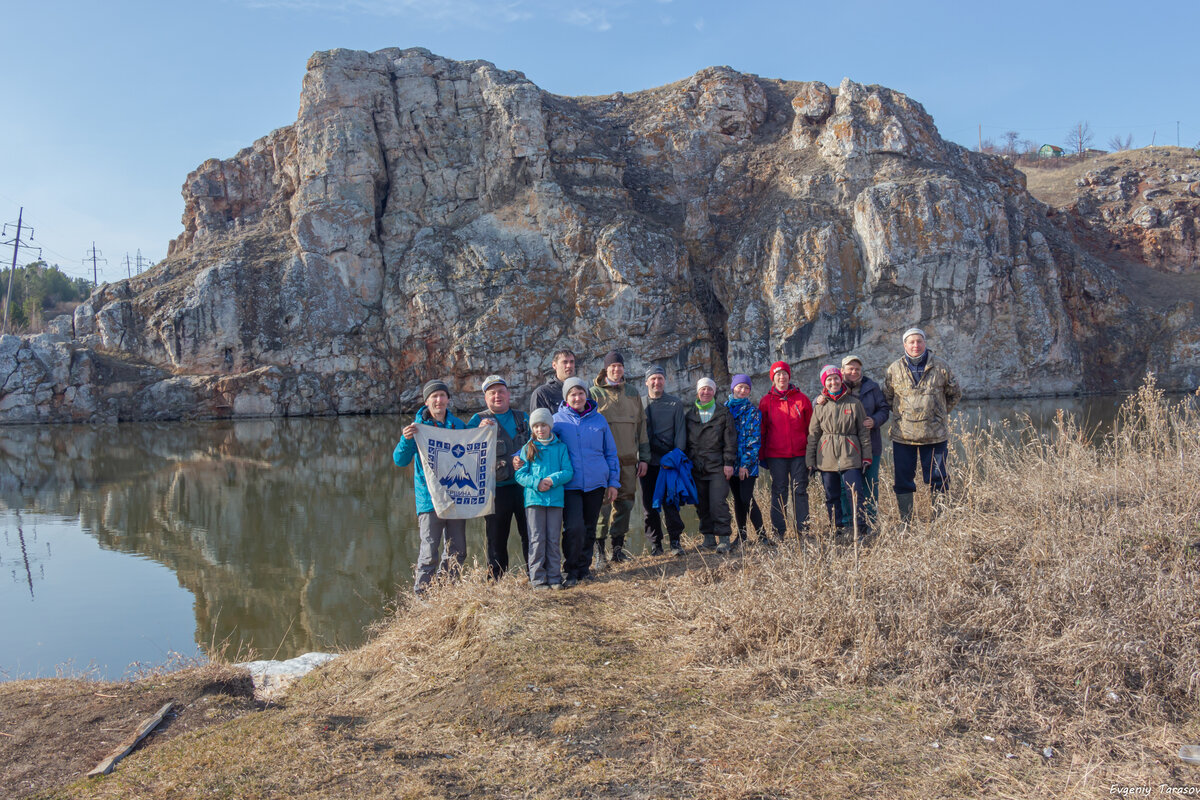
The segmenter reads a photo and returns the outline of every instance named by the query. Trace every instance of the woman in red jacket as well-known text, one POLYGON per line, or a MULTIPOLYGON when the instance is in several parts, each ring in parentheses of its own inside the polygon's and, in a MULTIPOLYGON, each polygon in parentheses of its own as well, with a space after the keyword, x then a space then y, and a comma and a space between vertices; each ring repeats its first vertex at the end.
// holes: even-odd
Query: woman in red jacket
MULTIPOLYGON (((800 536, 806 532, 809 515, 808 476, 806 465, 807 438, 813 407, 808 397, 790 382, 790 367, 786 362, 780 361, 771 365, 770 372, 772 387, 760 401, 761 431, 760 461, 771 474, 771 525, 775 538, 782 539, 786 527, 785 512, 789 491, 792 495, 795 524, 800 536)), ((764 543, 771 543, 770 539, 764 536, 764 543)))

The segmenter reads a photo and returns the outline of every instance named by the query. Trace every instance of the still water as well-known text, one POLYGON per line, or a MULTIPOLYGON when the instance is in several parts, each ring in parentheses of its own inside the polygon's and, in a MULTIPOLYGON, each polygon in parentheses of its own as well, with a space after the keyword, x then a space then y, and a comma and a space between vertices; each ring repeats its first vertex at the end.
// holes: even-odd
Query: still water
MULTIPOLYGON (((67 673, 114 679, 182 657, 199 657, 222 645, 230 655, 250 646, 260 658, 289 658, 304 652, 356 646, 396 593, 409 590, 418 547, 411 470, 395 468, 390 455, 405 421, 398 417, 122 424, 107 426, 0 426, 0 680, 67 673)), ((1077 415, 1089 430, 1110 428, 1121 397, 967 403, 959 413, 968 423, 1028 416, 1038 428, 1050 426, 1059 407, 1077 415)), ((483 523, 468 522, 468 560, 484 558, 483 523)), ((638 522, 626 546, 640 554, 644 543, 638 522)), ((511 561, 519 564, 519 538, 512 532, 511 561)))

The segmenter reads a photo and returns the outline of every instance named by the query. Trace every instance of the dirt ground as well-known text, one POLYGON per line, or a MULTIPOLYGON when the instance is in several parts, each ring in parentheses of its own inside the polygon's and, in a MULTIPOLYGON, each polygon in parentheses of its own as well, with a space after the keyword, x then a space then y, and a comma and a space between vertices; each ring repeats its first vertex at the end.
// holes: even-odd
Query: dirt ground
POLYGON ((244 670, 212 666, 169 673, 135 682, 105 683, 79 679, 49 679, 0 683, 0 797, 21 799, 71 782, 83 776, 133 733, 141 721, 157 712, 168 700, 176 703, 161 724, 139 745, 139 749, 258 710, 263 705, 254 701, 252 681, 244 670))

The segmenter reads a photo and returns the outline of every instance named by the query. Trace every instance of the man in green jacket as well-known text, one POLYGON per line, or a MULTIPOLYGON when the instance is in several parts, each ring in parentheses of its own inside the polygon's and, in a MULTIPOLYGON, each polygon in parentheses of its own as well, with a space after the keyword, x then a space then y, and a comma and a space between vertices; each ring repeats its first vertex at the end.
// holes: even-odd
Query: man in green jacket
POLYGON ((596 571, 601 571, 606 567, 605 539, 611 535, 612 543, 612 562, 622 562, 629 559, 624 543, 629 526, 639 478, 646 474, 650 453, 645 414, 638 389, 626 385, 623 356, 615 349, 605 356, 603 369, 596 378, 590 392, 598 410, 608 423, 615 441, 620 464, 620 486, 615 502, 602 508, 596 535, 595 557, 596 571))
POLYGON ((949 366, 927 349, 925 332, 914 326, 906 331, 902 339, 905 354, 888 366, 883 389, 884 398, 893 411, 890 432, 893 449, 895 481, 894 486, 902 521, 908 523, 912 517, 916 465, 920 463, 924 482, 936 493, 945 493, 949 484, 946 462, 950 412, 961 398, 962 392, 949 366))

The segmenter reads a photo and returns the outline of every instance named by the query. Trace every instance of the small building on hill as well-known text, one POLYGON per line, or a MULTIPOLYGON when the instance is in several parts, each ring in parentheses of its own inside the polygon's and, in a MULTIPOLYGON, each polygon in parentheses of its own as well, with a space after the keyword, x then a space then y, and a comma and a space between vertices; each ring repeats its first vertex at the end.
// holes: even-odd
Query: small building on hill
POLYGON ((1062 158, 1065 154, 1064 149, 1055 145, 1049 144, 1044 144, 1038 151, 1038 158, 1062 158))

